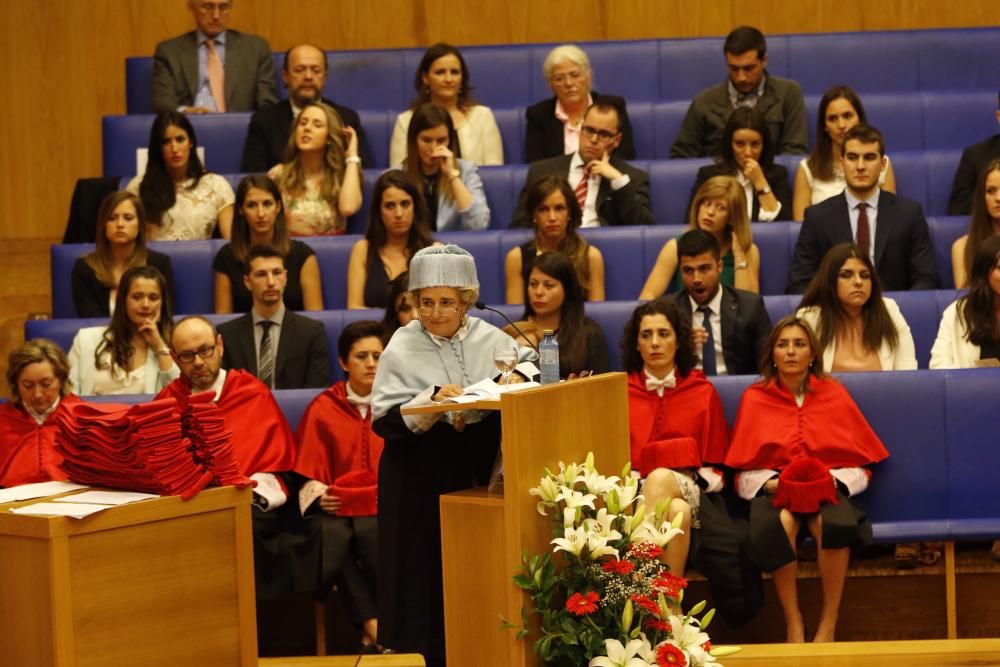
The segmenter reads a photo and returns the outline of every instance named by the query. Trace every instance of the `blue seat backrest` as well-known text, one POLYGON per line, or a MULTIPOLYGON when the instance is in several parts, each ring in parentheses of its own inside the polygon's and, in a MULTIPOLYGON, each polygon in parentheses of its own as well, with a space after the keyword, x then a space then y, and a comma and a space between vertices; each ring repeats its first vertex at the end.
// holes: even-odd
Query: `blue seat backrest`
POLYGON ((641 231, 643 240, 641 265, 642 269, 642 274, 647 277, 651 271, 662 248, 671 239, 675 239, 689 229, 686 225, 671 224, 671 225, 664 224, 644 227, 641 231))
POLYGON ((643 254, 643 237, 641 228, 634 227, 614 227, 590 229, 583 229, 583 236, 603 254, 605 268, 605 283, 606 297, 609 301, 628 300, 636 299, 647 276, 642 270, 641 258, 643 254))
POLYGON ((653 104, 653 118, 654 140, 652 159, 668 159, 670 148, 677 138, 689 105, 687 100, 679 101, 658 101, 653 104))
POLYGON ((413 85, 413 75, 415 68, 405 68, 404 56, 409 50, 391 50, 379 51, 361 51, 327 52, 329 68, 323 94, 338 103, 357 110, 404 110, 416 94, 413 85))
POLYGON ((691 195, 691 190, 696 178, 699 167, 711 163, 706 159, 685 159, 683 160, 662 160, 649 163, 650 192, 651 206, 657 225, 674 225, 685 224, 687 220, 687 208, 691 195))
POLYGON ((37 338, 46 338, 58 344, 64 351, 68 352, 79 329, 86 327, 108 325, 108 318, 82 318, 75 319, 26 320, 24 329, 25 341, 37 338))
POLYGON ((524 162, 524 139, 522 135, 522 128, 524 124, 524 107, 504 108, 496 108, 492 110, 500 131, 503 145, 504 164, 518 164, 524 162))
POLYGON ((623 97, 627 100, 651 101, 658 99, 659 69, 657 60, 660 44, 654 40, 634 41, 600 42, 590 43, 583 47, 586 51, 594 73, 594 87, 598 91, 623 97))
POLYGON ((890 155, 897 182, 897 195, 919 202, 925 215, 930 215, 927 193, 928 189, 928 171, 924 151, 894 151, 890 155))
POLYGON ((739 375, 735 376, 714 376, 709 379, 715 387, 721 399, 726 418, 731 430, 734 425, 740 400, 744 391, 757 379, 755 375, 739 375))
MULTIPOLYGON (((998 401, 996 388, 1000 385, 1000 368, 947 371, 944 375, 947 390, 945 407, 948 455, 947 466, 948 509, 953 520, 951 534, 958 539, 984 538, 993 540, 1000 532, 1000 519, 997 511, 1000 506, 1000 452, 997 447, 998 401)), ((940 470, 928 465, 928 469, 940 475, 940 470)))
POLYGON ((945 93, 937 91, 922 93, 924 110, 923 147, 927 149, 959 149, 978 142, 996 133, 995 112, 997 108, 997 77, 994 71, 994 85, 991 89, 969 92, 955 92, 945 93))
POLYGON ((924 291, 886 293, 885 296, 894 299, 909 327, 913 338, 917 361, 920 368, 927 368, 929 363, 930 351, 936 337, 942 310, 939 309, 937 296, 924 291))
POLYGON ((926 214, 936 216, 944 216, 949 215, 948 206, 954 175, 960 162, 961 150, 943 150, 941 151, 925 151, 924 156, 928 172, 928 182, 927 195, 928 205, 926 214))
POLYGON ((153 66, 153 59, 149 57, 130 57, 125 59, 125 78, 126 110, 127 114, 147 114, 152 111, 151 90, 151 85, 153 66))
POLYGON ((771 294, 763 296, 765 306, 772 325, 776 323, 784 317, 793 313, 798 305, 801 299, 800 295, 771 294))
POLYGON ((940 279, 940 284, 946 288, 954 288, 954 279, 951 252, 952 244, 961 236, 968 232, 969 219, 963 216, 928 217, 928 223, 934 247, 936 263, 940 279))
POLYGON ((435 238, 443 243, 453 243, 459 245, 474 256, 480 287, 480 300, 490 303, 502 303, 504 299, 504 284, 503 259, 507 249, 501 250, 501 231, 481 231, 479 232, 449 232, 436 234, 435 238))
POLYGON ((945 390, 943 374, 932 371, 898 371, 894 372, 851 373, 838 376, 890 453, 890 458, 874 466, 871 486, 860 498, 875 526, 876 537, 885 540, 913 538, 928 532, 939 532, 948 514, 946 476, 941 472, 947 469, 949 458, 945 442, 945 390))
POLYGON ((1000 41, 996 28, 945 30, 931 30, 919 32, 919 79, 921 88, 926 91, 935 90, 991 90, 995 93, 997 86, 996 64, 1000 61, 1000 41))
POLYGON ((343 314, 352 311, 340 310, 309 311, 301 314, 312 319, 322 322, 327 340, 331 377, 333 381, 344 380, 344 374, 337 357, 337 341, 344 325, 343 320, 343 314))
POLYGON ((918 68, 914 66, 919 56, 918 46, 911 33, 870 32, 866 33, 843 33, 796 35, 787 36, 790 78, 799 82, 806 94, 820 94, 829 87, 840 82, 849 82, 858 92, 879 91, 905 91, 920 90, 918 68), (871 57, 873 53, 878 53, 878 66, 872 66, 871 57))
MULTIPOLYGON (((218 173, 239 173, 243 147, 251 113, 226 113, 222 114, 191 114, 189 118, 194 129, 199 146, 204 147, 206 169, 218 173)), ((105 116, 102 121, 103 135, 103 173, 107 176, 130 176, 136 174, 136 149, 148 148, 150 131, 155 115, 126 115, 122 116, 105 116)))
POLYGON ((625 325, 640 302, 634 301, 609 301, 607 302, 594 302, 586 304, 585 315, 595 321, 600 327, 605 337, 611 370, 619 371, 623 369, 620 342, 623 336, 625 325))
POLYGON ((518 181, 515 186, 513 175, 513 170, 506 166, 496 166, 492 167, 480 167, 479 171, 490 212, 490 229, 504 229, 508 228, 513 217, 522 182, 518 181))
MULTIPOLYGON (((860 96, 865 109, 868 123, 881 131, 885 140, 886 152, 891 157, 899 150, 919 150, 924 148, 924 124, 923 95, 918 91, 908 91, 888 94, 866 93, 860 96)), ((816 128, 818 108, 823 91, 805 96, 806 116, 809 128, 809 145, 815 147, 816 128)))
POLYGON ((636 152, 636 159, 643 160, 656 159, 656 130, 654 124, 654 103, 646 101, 630 102, 626 105, 633 132, 633 139, 636 152))
POLYGON ((760 255, 760 269, 759 274, 760 290, 761 294, 782 294, 788 282, 790 261, 797 238, 800 225, 794 222, 776 222, 763 224, 753 224, 751 228, 754 242, 758 247, 760 255))
POLYGON ((346 235, 331 237, 312 237, 305 241, 316 253, 321 275, 324 307, 328 309, 342 309, 346 307, 346 290, 348 262, 353 245, 361 237, 356 235, 346 235))
MULTIPOLYGON (((475 47, 463 47, 461 51, 471 76, 475 99, 480 103, 493 108, 495 113, 497 108, 520 106, 526 106, 538 100, 531 98, 531 84, 528 76, 531 69, 531 49, 520 46, 479 46, 475 47)), ((416 70, 420 55, 412 62, 412 66, 407 70, 411 77, 416 70)), ((551 92, 545 96, 551 96, 551 92)))
POLYGON ((319 393, 325 389, 310 388, 311 389, 278 390, 273 392, 274 397, 293 431, 297 429, 299 423, 305 411, 319 393))
POLYGON ((359 118, 367 136, 373 162, 370 167, 382 169, 388 168, 389 148, 396 115, 395 113, 387 111, 359 111, 359 118))

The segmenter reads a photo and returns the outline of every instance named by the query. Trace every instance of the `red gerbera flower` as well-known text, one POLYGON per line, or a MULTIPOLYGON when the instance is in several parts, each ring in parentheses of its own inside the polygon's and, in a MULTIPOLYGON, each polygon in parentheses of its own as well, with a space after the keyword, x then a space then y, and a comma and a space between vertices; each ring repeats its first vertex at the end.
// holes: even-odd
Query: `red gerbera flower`
POLYGON ((656 648, 656 663, 662 667, 686 667, 687 663, 687 658, 683 651, 676 645, 669 643, 665 643, 656 648))
POLYGON ((643 608, 648 612, 657 616, 659 615, 659 607, 657 603, 647 596, 634 595, 630 598, 636 605, 643 608))
POLYGON ((667 632, 671 630, 670 624, 666 621, 659 620, 654 618, 649 618, 644 622, 644 627, 648 629, 652 629, 667 632))
POLYGON ((583 616, 588 615, 596 611, 598 607, 597 603, 600 599, 597 593, 589 591, 583 594, 575 593, 567 600, 565 606, 566 610, 577 616, 583 616))
POLYGON ((688 579, 676 576, 668 572, 663 572, 653 583, 653 588, 658 591, 663 592, 665 596, 673 598, 677 597, 680 591, 688 586, 688 579))
POLYGON ((704 651, 709 652, 711 651, 712 647, 711 641, 705 641, 707 642, 703 643, 701 647, 704 651))
POLYGON ((622 575, 628 575, 633 571, 634 565, 630 561, 624 560, 610 560, 602 563, 602 569, 606 572, 622 575))

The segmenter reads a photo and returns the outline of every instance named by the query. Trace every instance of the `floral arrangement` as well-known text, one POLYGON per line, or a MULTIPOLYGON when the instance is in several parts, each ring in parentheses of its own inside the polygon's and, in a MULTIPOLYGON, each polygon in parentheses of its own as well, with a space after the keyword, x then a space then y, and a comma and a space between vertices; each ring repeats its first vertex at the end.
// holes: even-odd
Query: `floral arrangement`
POLYGON ((544 664, 601 667, 686 666, 719 665, 717 658, 740 650, 735 647, 713 647, 705 631, 715 613, 712 609, 698 619, 706 604, 701 601, 685 615, 680 609, 687 580, 671 574, 659 558, 666 544, 681 532, 679 514, 673 524, 665 520, 665 503, 661 503, 654 512, 647 512, 638 493, 639 480, 631 475, 631 464, 625 464, 620 477, 606 477, 596 472, 592 453, 583 464, 559 464, 558 474, 547 469, 539 484, 529 492, 539 498, 538 511, 542 516, 551 516, 554 522, 553 554, 525 555, 513 582, 529 594, 533 608, 522 610, 522 625, 518 630, 519 640, 531 634, 530 616, 538 616, 540 632, 533 649, 544 664))

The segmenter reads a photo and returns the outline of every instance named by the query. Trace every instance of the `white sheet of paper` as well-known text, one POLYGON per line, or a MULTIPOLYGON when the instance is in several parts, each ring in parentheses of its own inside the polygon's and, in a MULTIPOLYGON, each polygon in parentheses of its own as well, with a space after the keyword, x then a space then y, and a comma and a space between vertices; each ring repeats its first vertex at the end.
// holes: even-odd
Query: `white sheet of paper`
POLYGON ((73 503, 96 504, 110 506, 115 506, 127 504, 149 499, 158 498, 159 496, 155 494, 123 491, 100 491, 94 490, 54 499, 55 502, 68 503, 73 503))
POLYGON ((112 508, 107 505, 86 504, 78 503, 50 502, 48 503, 38 503, 18 508, 12 509, 11 513, 30 515, 61 516, 65 516, 79 519, 98 512, 112 508))
POLYGON ((481 399, 498 398, 500 394, 519 391, 540 386, 537 382, 525 382, 512 384, 508 386, 499 385, 491 379, 487 378, 471 385, 465 388, 463 394, 459 396, 447 399, 442 402, 453 402, 459 404, 473 403, 481 399))
POLYGON ((17 486, 5 489, 0 489, 0 504, 45 497, 75 490, 89 488, 85 485, 58 481, 51 481, 17 486))

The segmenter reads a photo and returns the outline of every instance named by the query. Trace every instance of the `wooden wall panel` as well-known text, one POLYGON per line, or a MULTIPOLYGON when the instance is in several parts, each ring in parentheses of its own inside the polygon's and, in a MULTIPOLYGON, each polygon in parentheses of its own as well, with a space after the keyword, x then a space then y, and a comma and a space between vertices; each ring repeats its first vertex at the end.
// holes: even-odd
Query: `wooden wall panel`
MULTIPOLYGON (((766 33, 841 31, 995 25, 995 0, 962 0, 946 3, 930 0, 819 0, 797 3, 780 0, 580 0, 574 3, 554 0, 236 0, 230 26, 267 36, 275 51, 306 40, 331 49, 413 47, 444 40, 459 44, 485 44, 708 36, 723 35, 739 22, 759 25, 766 33)), ((39 0, 20 2, 3 2, 4 21, 0 22, 0 84, 4 100, 0 113, 0 238, 55 238, 61 235, 73 186, 77 177, 99 175, 101 166, 101 116, 124 112, 124 57, 149 55, 158 41, 188 30, 192 22, 184 0, 39 0)))

